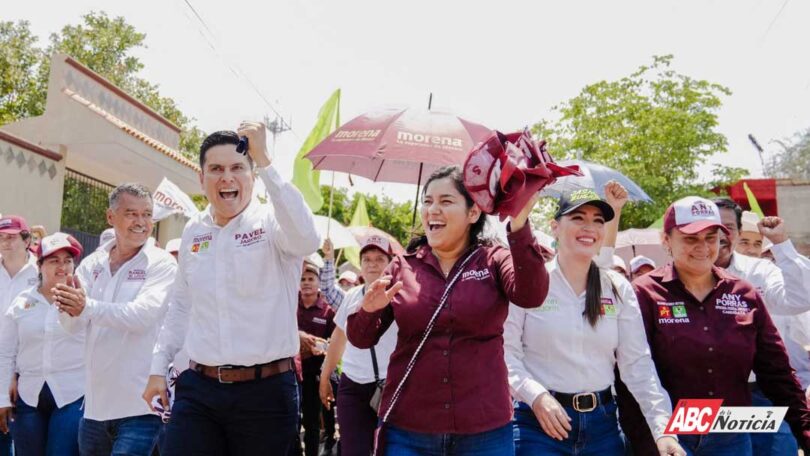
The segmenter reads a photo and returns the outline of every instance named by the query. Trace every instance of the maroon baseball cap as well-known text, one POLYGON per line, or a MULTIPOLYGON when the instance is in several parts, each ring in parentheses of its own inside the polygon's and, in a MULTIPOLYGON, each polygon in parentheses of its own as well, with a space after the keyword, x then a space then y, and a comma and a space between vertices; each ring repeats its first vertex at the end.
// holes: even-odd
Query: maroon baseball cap
POLYGON ((707 199, 694 196, 689 196, 676 201, 670 205, 665 213, 664 220, 664 231, 668 233, 674 228, 685 234, 695 234, 709 228, 717 227, 726 234, 729 234, 729 230, 722 224, 718 208, 715 203, 707 199))
POLYGON ((376 248, 380 250, 388 256, 389 258, 393 256, 392 246, 390 240, 382 236, 376 234, 372 234, 364 238, 361 244, 360 255, 361 255, 366 251, 372 248, 376 248))
POLYGON ((8 215, 0 218, 0 233, 9 234, 18 234, 22 232, 30 232, 30 228, 24 218, 19 216, 13 215, 8 215))
POLYGON ((60 232, 57 232, 42 239, 37 249, 36 255, 41 259, 43 259, 61 250, 66 250, 75 258, 81 256, 83 249, 82 245, 72 236, 68 234, 60 232))

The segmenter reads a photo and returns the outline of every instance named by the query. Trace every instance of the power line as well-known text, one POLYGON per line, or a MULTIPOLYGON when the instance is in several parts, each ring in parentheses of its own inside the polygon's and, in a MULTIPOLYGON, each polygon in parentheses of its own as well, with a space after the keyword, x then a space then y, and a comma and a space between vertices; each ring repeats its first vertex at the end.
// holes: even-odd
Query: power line
POLYGON ((285 121, 283 116, 270 100, 264 95, 256 84, 237 66, 229 62, 227 58, 219 51, 218 46, 214 43, 216 37, 212 30, 190 2, 189 0, 183 0, 186 5, 203 28, 208 32, 208 36, 200 29, 197 30, 211 49, 236 77, 243 80, 248 86, 266 105, 276 116, 275 124, 273 132, 274 140, 276 135, 284 131, 291 131, 298 141, 302 141, 290 124, 285 121))
POLYGON ((782 4, 782 5, 777 13, 771 21, 762 37, 761 41, 764 41, 767 36, 771 30, 772 27, 780 16, 789 2, 789 0, 784 0, 782 4))

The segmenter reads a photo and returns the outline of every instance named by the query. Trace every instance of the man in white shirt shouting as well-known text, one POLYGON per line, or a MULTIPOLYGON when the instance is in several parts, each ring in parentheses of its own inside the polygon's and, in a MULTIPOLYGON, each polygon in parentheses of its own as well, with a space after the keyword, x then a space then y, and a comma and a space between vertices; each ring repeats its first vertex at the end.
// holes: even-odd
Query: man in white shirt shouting
POLYGON ((85 361, 86 379, 84 416, 79 426, 79 449, 83 456, 107 456, 111 454, 150 455, 157 439, 162 422, 140 398, 149 376, 152 352, 166 308, 167 297, 177 269, 176 262, 168 252, 155 246, 155 241, 150 236, 153 226, 152 215, 153 201, 150 191, 141 184, 122 184, 110 193, 107 220, 115 229, 115 237, 83 260, 76 272, 74 287, 63 284, 57 285, 56 297, 60 311, 60 324, 70 333, 77 333, 86 328, 85 361))
POLYGON ((176 394, 162 455, 286 455, 296 438, 299 402, 292 358, 300 351, 297 324, 298 289, 304 257, 316 251, 320 244, 312 214, 298 190, 279 176, 267 154, 264 124, 243 122, 237 132, 223 131, 210 134, 200 148, 201 183, 210 206, 187 223, 182 238, 179 256, 179 269, 168 313, 155 348, 150 380, 142 398, 150 403, 158 395, 165 408, 167 404, 165 374, 170 361, 184 345, 191 359, 190 368, 181 374, 176 383, 176 394), (254 167, 271 195, 268 204, 262 204, 253 197, 254 167), (247 139, 247 155, 236 151, 241 137, 247 139))

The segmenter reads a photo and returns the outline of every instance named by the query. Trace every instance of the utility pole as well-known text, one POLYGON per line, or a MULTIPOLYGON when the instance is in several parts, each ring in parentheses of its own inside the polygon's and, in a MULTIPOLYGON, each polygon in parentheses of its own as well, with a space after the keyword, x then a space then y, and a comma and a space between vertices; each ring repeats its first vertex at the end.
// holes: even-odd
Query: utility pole
POLYGON ((278 116, 271 122, 266 114, 264 117, 264 122, 268 131, 272 134, 272 143, 273 151, 275 154, 276 137, 282 133, 291 130, 291 121, 289 125, 283 118, 278 116))

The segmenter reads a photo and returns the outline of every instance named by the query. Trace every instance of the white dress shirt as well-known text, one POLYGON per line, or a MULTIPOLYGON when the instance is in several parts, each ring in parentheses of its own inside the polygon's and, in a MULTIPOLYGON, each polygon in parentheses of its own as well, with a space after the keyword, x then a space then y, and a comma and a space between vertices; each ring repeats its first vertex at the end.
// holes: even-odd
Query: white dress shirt
POLYGON ((113 276, 110 272, 110 252, 116 241, 110 241, 82 261, 76 272, 87 295, 85 310, 76 318, 65 313, 59 315, 60 324, 71 333, 87 328, 87 340, 85 350, 86 373, 85 418, 101 421, 153 414, 141 397, 148 379, 152 353, 162 319, 165 314, 167 298, 177 270, 175 259, 167 252, 155 246, 154 239, 149 238, 137 254, 121 266, 113 276))
MULTIPOLYGON (((771 246, 775 262, 747 256, 735 252, 727 271, 752 283, 760 294, 785 344, 790 361, 802 386, 806 389, 810 383, 810 356, 803 346, 810 345, 810 279, 810 261, 798 253, 790 240, 771 246)), ((756 378, 752 372, 749 376, 749 382, 754 382, 756 378)))
POLYGON ((28 259, 25 265, 12 277, 8 273, 6 269, 2 264, 2 257, 0 257, 0 315, 4 314, 6 310, 18 295, 29 288, 38 285, 38 270, 36 257, 32 254, 28 254, 28 259))
MULTIPOLYGON (((342 371, 350 379, 356 383, 363 384, 373 383, 375 380, 371 353, 370 349, 358 349, 347 340, 346 347, 342 360, 342 371)), ((384 379, 386 376, 390 357, 396 347, 398 328, 395 321, 382 336, 374 347, 378 366, 379 378, 384 379)), ((337 312, 334 320, 336 324, 345 334, 348 316, 355 313, 361 308, 364 292, 364 284, 349 290, 337 312)))
POLYGON ((652 360, 637 299, 629 282, 617 272, 602 269, 602 291, 603 313, 596 326, 592 327, 584 316, 586 292, 577 296, 567 281, 555 259, 547 264, 550 280, 549 293, 542 306, 536 309, 523 309, 511 304, 504 332, 506 362, 508 369, 510 386, 516 399, 531 405, 540 394, 549 391, 567 393, 598 392, 611 387, 614 382, 614 367, 617 363, 622 378, 637 401, 655 438, 661 437, 672 412, 669 396, 662 387, 652 360), (619 296, 615 296, 610 281, 616 286, 619 296))
POLYGON ((212 366, 228 365, 251 366, 293 356, 299 352, 299 338, 297 330, 298 295, 303 259, 318 249, 320 242, 312 213, 298 190, 282 179, 274 168, 270 167, 257 170, 270 195, 270 204, 263 204, 254 199, 242 213, 220 228, 213 220, 211 207, 190 219, 184 230, 179 253, 179 269, 170 306, 156 346, 151 371, 152 375, 164 375, 168 365, 184 344, 190 358, 199 363, 212 366))
POLYGON ((22 400, 31 407, 36 407, 43 385, 47 382, 56 404, 60 408, 81 398, 85 388, 84 357, 85 335, 84 330, 74 334, 67 333, 58 323, 58 309, 47 301, 37 290, 36 286, 19 294, 0 318, 0 391, 5 393, 0 395, 0 407, 8 407, 12 405, 7 394, 15 370, 19 373, 18 392, 22 400))
POLYGON ((803 265, 791 242, 786 241, 772 247, 772 251, 776 260, 776 264, 764 259, 752 257, 733 252, 729 266, 725 269, 730 273, 739 277, 753 284, 762 297, 769 313, 773 315, 796 315, 810 310, 810 284, 805 283, 810 279, 810 272, 807 267, 803 265), (795 253, 795 257, 789 257, 791 249, 795 253))

